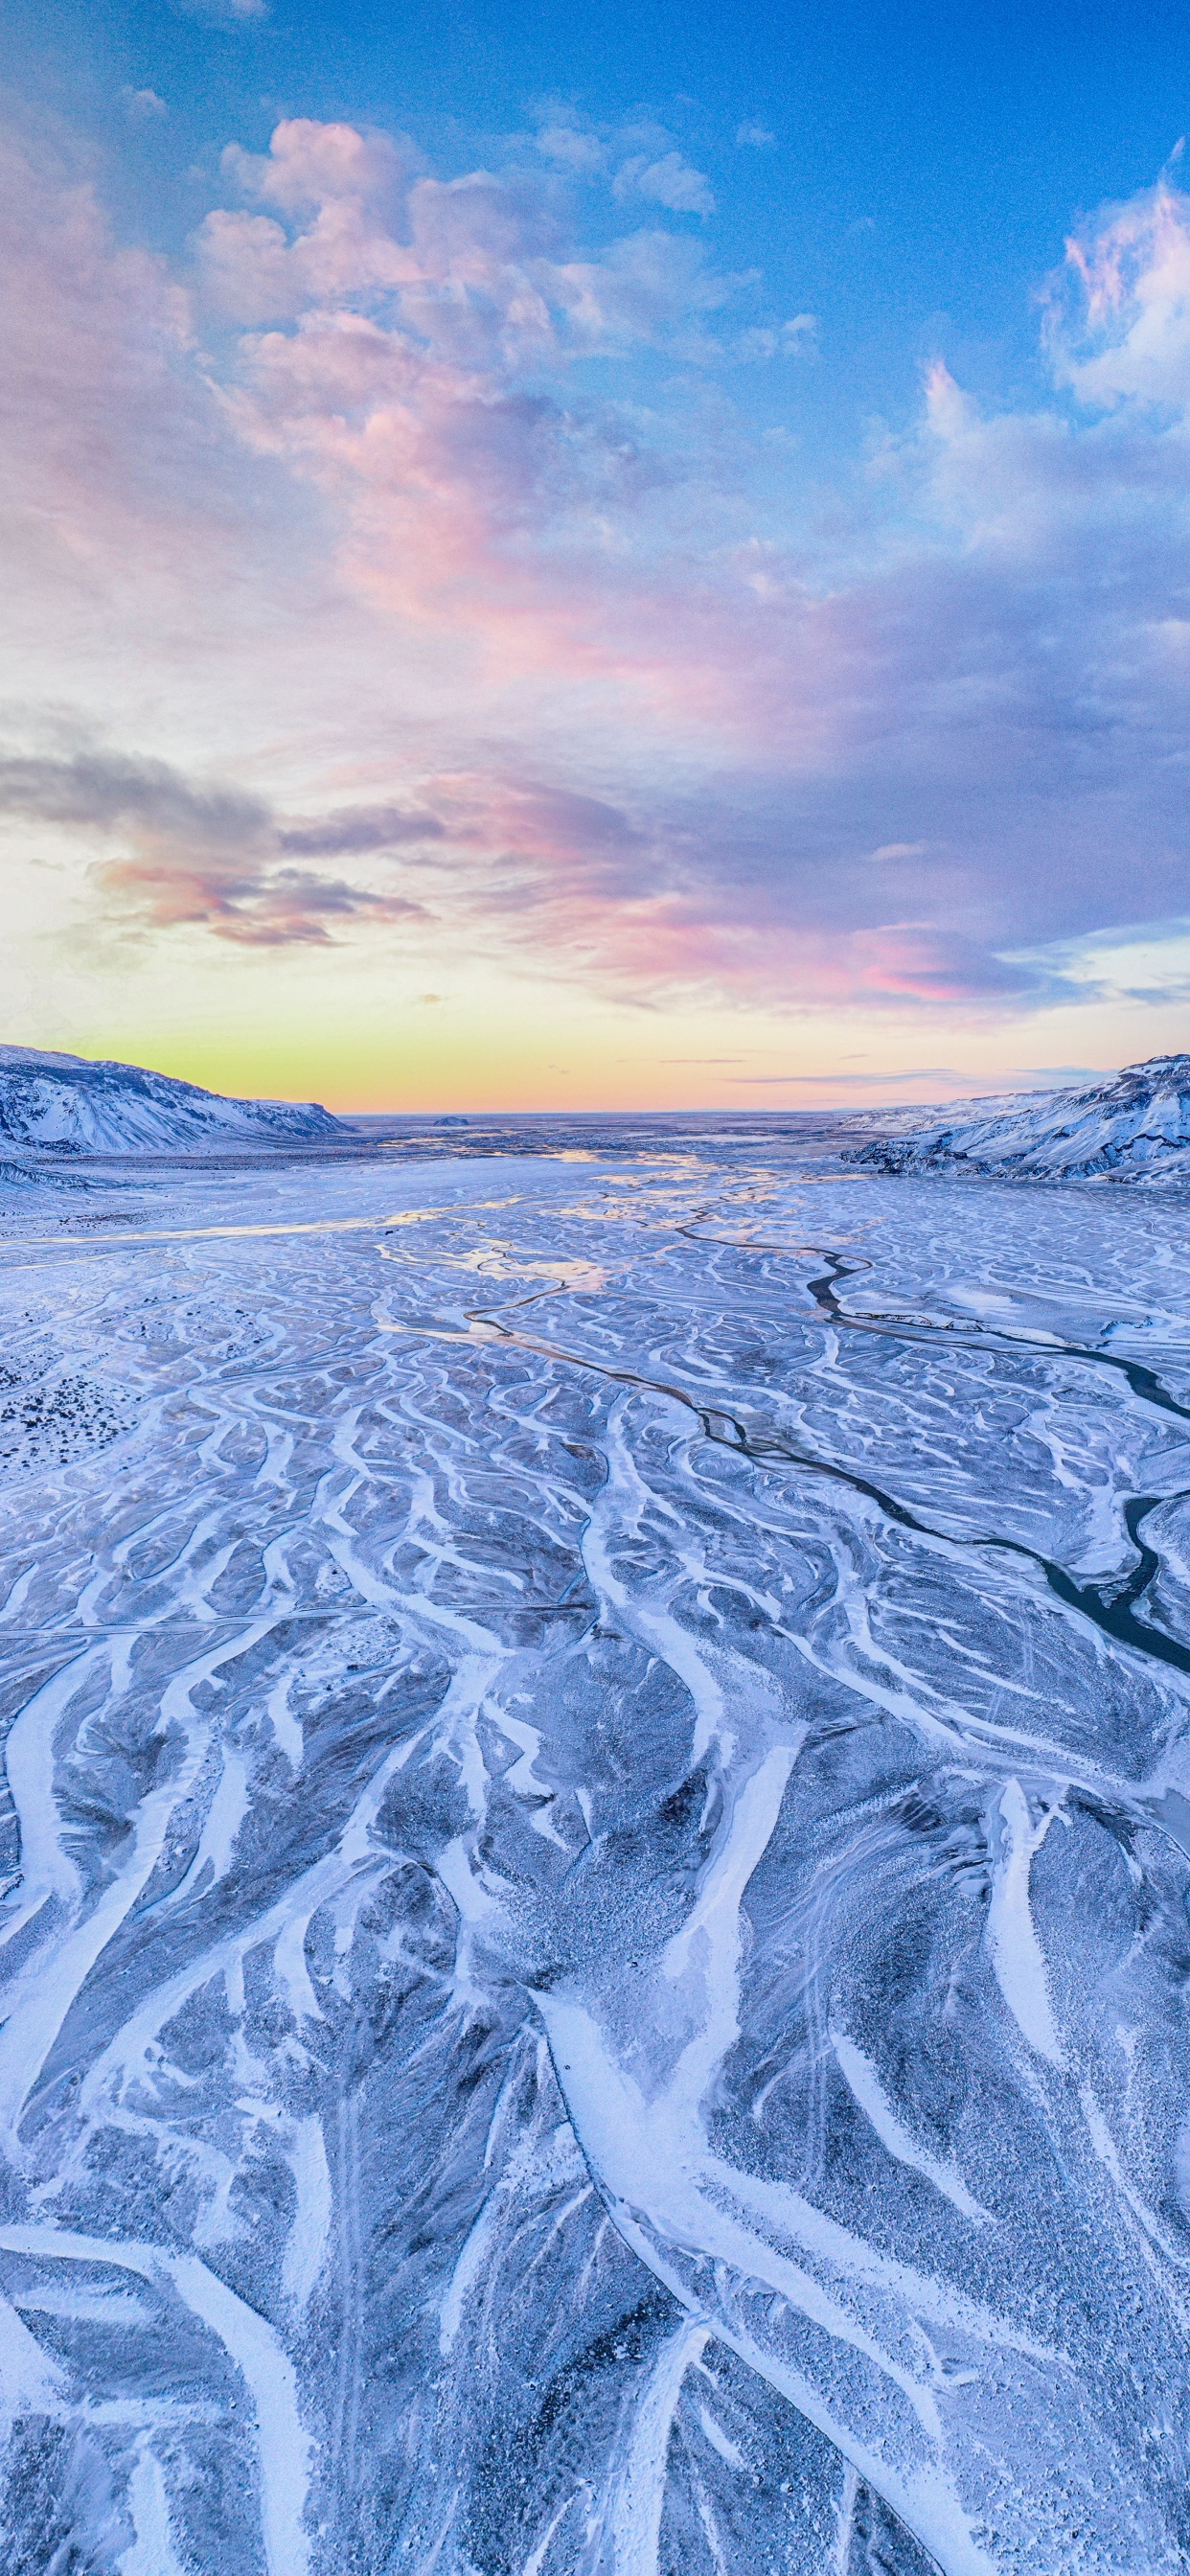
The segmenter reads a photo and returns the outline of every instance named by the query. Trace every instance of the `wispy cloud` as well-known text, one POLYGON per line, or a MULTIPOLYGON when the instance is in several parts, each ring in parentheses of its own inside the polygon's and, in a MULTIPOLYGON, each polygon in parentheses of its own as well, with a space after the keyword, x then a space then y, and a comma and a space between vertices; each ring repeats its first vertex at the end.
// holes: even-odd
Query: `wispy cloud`
POLYGON ((126 85, 121 92, 126 114, 133 124, 153 123, 168 115, 168 104, 150 87, 134 88, 126 85))
POLYGON ((0 757, 0 815, 30 824, 65 826, 115 853, 95 861, 95 875, 107 906, 120 917, 148 929, 202 928, 241 945, 280 946, 328 941, 336 926, 363 919, 395 921, 419 915, 425 908, 405 894, 325 876, 291 864, 296 857, 321 858, 389 852, 440 836, 441 826, 433 817, 392 807, 352 810, 282 826, 264 801, 225 785, 198 785, 158 760, 135 760, 88 748, 67 757, 0 757))
POLYGON ((674 212, 707 216, 715 211, 715 199, 707 177, 690 165, 678 151, 671 150, 652 160, 645 154, 635 156, 622 165, 614 180, 614 193, 621 199, 639 196, 674 212))
POLYGON ((533 139, 544 158, 569 173, 580 176, 592 176, 606 169, 608 156, 605 142, 596 132, 577 123, 557 120, 541 125, 533 139))
POLYGON ((1190 400, 1190 231, 1186 199, 1164 176, 1153 189, 1106 211, 1067 240, 1067 276, 1051 279, 1045 300, 1048 344, 1057 375, 1085 404, 1108 410, 1127 403, 1183 415, 1190 400))
POLYGON ((172 4, 183 14, 230 28, 262 20, 269 15, 269 0, 172 0, 172 4))
POLYGON ((767 361, 779 355, 792 356, 805 355, 814 348, 818 324, 816 315, 804 311, 778 325, 751 326, 740 335, 736 343, 736 353, 744 359, 767 361))

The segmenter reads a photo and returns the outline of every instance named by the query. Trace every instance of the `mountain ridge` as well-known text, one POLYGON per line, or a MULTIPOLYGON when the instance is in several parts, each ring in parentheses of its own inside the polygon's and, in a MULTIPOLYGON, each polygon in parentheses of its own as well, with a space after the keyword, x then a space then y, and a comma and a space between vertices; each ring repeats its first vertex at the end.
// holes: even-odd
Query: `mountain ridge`
POLYGON ((55 1157, 86 1154, 126 1156, 223 1143, 250 1145, 329 1138, 343 1133, 341 1123, 318 1104, 253 1100, 218 1094, 191 1083, 121 1062, 0 1044, 0 1139, 5 1145, 55 1157))
POLYGON ((845 1162, 893 1174, 966 1171, 986 1176, 1027 1179, 1150 1181, 1190 1180, 1190 1096, 1190 1053, 1179 1052, 1147 1059, 1087 1086, 949 1104, 944 1116, 909 1132, 876 1138, 842 1151, 845 1162))

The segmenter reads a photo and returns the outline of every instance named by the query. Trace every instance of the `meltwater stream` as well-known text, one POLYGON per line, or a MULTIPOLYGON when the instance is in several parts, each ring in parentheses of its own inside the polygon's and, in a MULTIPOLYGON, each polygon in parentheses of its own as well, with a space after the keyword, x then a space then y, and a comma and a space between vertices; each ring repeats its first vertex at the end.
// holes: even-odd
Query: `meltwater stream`
POLYGON ((0 1230, 0 1701, 8 1797, 0 1823, 0 2565, 60 2576, 922 2576, 1160 2576, 1190 2567, 1190 1204, 843 1170, 719 1135, 564 1158, 541 1151, 178 1176, 130 1190, 100 1231, 72 1219, 0 1230))

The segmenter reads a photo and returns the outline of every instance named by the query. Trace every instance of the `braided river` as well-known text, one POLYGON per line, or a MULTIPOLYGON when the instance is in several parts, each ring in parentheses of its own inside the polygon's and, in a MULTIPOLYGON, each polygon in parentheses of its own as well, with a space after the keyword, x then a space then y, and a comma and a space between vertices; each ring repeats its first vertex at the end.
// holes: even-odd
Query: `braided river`
POLYGON ((454 1149, 170 1170, 42 1205, 14 1189, 0 1225, 0 2565, 27 2576, 1185 2576, 1190 2542, 1190 1200, 1125 1188, 886 1177, 776 1138, 688 1124, 670 1138, 602 1127, 590 1149, 551 1150, 546 1127, 489 1152, 454 1149))

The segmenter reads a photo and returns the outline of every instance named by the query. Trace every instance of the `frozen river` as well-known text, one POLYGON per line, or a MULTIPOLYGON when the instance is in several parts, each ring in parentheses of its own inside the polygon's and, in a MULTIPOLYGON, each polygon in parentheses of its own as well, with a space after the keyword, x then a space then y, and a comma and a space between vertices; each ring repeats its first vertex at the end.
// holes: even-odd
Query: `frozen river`
POLYGON ((0 2496, 0 2564, 18 2576, 583 2576, 1166 2576, 1190 2568, 1190 1204, 1124 1190, 890 1178, 694 1133, 577 1153, 434 1154, 196 1173, 33 1208, 14 1188, 0 1241, 0 1685, 8 1791, 0 1826, 0 2371, 8 2434, 0 2496))

